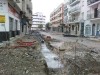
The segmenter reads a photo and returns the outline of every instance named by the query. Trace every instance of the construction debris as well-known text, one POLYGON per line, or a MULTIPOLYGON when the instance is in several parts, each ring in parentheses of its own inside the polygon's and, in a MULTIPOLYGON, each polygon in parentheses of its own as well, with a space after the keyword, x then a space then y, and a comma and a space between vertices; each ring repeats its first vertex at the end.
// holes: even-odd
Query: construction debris
POLYGON ((61 59, 63 64, 64 64, 64 69, 62 69, 62 73, 64 73, 61 75, 100 75, 100 50, 98 50, 94 48, 88 48, 87 46, 80 44, 76 42, 52 42, 54 41, 48 43, 49 47, 53 47, 50 49, 54 49, 52 51, 60 56, 61 59))
POLYGON ((30 43, 28 42, 32 43, 33 40, 37 42, 38 43, 36 43, 33 45, 29 46, 29 45, 25 47, 21 47, 13 48, 11 47, 19 45, 19 46, 23 43, 21 41, 20 45, 18 42, 19 39, 14 41, 11 43, 10 44, 9 49, 8 47, 2 48, 0 48, 0 75, 46 75, 45 68, 46 68, 45 65, 44 56, 43 58, 41 51, 40 53, 40 48, 41 48, 38 42, 31 36, 27 37, 29 36, 24 36, 23 38, 19 38, 25 43, 30 43))

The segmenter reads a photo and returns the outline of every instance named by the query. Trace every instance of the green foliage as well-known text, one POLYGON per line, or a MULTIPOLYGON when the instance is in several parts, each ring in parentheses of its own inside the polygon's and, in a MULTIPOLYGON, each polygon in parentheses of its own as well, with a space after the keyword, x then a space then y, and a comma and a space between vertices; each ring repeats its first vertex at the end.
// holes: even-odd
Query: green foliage
POLYGON ((37 26, 39 27, 37 28, 42 29, 43 27, 43 25, 41 24, 37 26))
POLYGON ((52 25, 48 22, 46 25, 46 29, 50 30, 51 26, 52 25))

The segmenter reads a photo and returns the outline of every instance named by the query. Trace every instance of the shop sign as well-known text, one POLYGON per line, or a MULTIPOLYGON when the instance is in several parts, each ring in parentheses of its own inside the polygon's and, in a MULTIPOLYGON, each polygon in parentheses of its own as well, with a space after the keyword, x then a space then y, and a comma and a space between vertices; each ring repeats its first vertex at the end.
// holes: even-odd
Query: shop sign
POLYGON ((0 23, 5 23, 5 16, 4 15, 0 15, 0 23))

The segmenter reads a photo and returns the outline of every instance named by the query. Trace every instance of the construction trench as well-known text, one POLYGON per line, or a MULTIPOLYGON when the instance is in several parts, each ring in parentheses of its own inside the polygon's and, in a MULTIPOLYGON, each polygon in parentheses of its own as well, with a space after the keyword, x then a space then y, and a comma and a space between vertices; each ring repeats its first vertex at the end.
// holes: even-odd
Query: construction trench
POLYGON ((100 49, 90 48, 84 45, 77 43, 77 39, 76 42, 62 42, 58 40, 52 38, 51 40, 47 39, 48 36, 44 35, 40 35, 40 36, 44 42, 43 41, 41 45, 42 49, 41 50, 43 55, 44 55, 48 70, 47 72, 49 73, 46 75, 100 75, 100 49))
POLYGON ((16 40, 12 42, 11 42, 5 46, 4 44, 3 47, 0 47, 0 75, 100 75, 100 50, 97 50, 93 48, 89 48, 76 42, 62 42, 58 40, 54 39, 48 41, 43 37, 47 37, 45 35, 41 35, 40 33, 35 32, 31 35, 26 35, 23 37, 16 40))

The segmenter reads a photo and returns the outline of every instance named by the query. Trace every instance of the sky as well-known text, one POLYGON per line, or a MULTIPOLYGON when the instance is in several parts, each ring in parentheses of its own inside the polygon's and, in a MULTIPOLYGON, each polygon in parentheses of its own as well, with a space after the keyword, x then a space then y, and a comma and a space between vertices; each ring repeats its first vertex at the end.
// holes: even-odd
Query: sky
POLYGON ((44 13, 42 14, 46 16, 46 22, 49 22, 50 20, 50 14, 56 7, 57 9, 57 5, 58 7, 62 2, 63 4, 64 0, 32 0, 33 8, 33 13, 40 12, 44 13))

